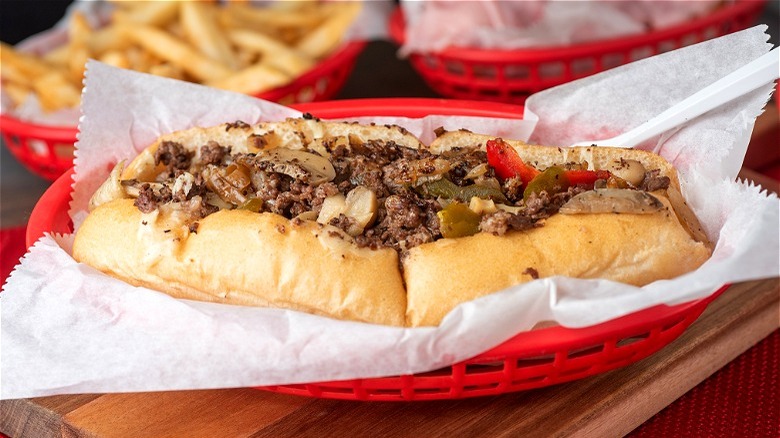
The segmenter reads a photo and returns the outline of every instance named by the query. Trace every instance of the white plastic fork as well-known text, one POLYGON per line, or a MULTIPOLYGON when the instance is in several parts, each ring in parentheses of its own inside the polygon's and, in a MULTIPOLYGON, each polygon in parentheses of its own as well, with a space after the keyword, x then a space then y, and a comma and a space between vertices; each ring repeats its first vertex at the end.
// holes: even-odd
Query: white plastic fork
POLYGON ((777 47, 766 54, 713 83, 680 102, 648 121, 625 133, 609 139, 577 142, 571 146, 599 146, 629 148, 633 147, 653 137, 676 127, 736 98, 748 93, 780 77, 780 55, 777 47))

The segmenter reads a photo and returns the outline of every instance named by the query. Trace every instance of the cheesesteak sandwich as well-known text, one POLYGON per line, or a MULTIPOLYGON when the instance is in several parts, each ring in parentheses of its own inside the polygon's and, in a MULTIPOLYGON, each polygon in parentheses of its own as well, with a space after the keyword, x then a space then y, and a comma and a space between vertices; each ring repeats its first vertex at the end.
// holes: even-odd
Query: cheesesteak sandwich
POLYGON ((91 212, 77 232, 73 251, 75 259, 130 283, 163 291, 175 297, 233 304, 282 307, 343 319, 398 326, 436 325, 456 305, 529 280, 559 275, 581 278, 604 278, 638 286, 683 274, 699 267, 710 255, 710 244, 682 197, 676 172, 662 157, 644 151, 607 148, 561 148, 538 146, 463 131, 437 132, 438 138, 427 146, 401 127, 325 122, 307 116, 252 126, 239 122, 208 128, 194 128, 162 136, 125 167, 120 162, 90 201, 91 212))

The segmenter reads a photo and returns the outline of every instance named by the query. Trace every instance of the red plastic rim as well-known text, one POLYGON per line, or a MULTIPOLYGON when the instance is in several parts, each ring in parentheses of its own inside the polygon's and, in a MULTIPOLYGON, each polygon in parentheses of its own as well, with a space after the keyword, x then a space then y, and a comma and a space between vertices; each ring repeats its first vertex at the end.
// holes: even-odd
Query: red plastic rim
MULTIPOLYGON (((7 114, 0 114, 0 131, 3 141, 14 156, 31 172, 48 180, 53 181, 72 166, 73 150, 77 134, 77 128, 70 126, 53 126, 24 121, 7 114)), ((255 97, 284 104, 329 100, 335 96, 343 86, 353 69, 357 58, 367 43, 362 41, 354 41, 346 44, 339 50, 319 63, 314 68, 287 85, 258 94, 255 97)))
POLYGON ((6 114, 0 114, 0 132, 3 142, 15 158, 26 168, 31 172, 47 180, 54 180, 72 165, 74 144, 76 140, 77 128, 42 125, 23 121, 6 114))
MULTIPOLYGON (((737 0, 733 4, 722 6, 712 13, 684 23, 639 35, 580 44, 509 50, 494 50, 459 47, 451 47, 436 53, 412 54, 409 58, 412 65, 433 90, 444 96, 452 98, 522 103, 529 94, 637 60, 747 28, 754 23, 764 5, 766 0, 737 0)), ((405 41, 405 24, 402 10, 398 7, 390 18, 389 27, 391 38, 400 45, 405 41)))
MULTIPOLYGON (((673 306, 660 305, 597 325, 576 329, 555 326, 521 333, 501 344, 473 358, 439 370, 413 375, 265 387, 259 389, 298 395, 349 400, 406 401, 449 399, 491 395, 542 387, 579 379, 631 364, 654 353, 682 334, 686 328, 696 320, 710 302, 728 287, 724 286, 707 298, 673 306)), ((481 102, 468 102, 439 99, 406 99, 400 98, 333 101, 295 105, 298 109, 322 118, 343 118, 372 115, 421 117, 429 114, 491 116, 521 119, 522 106, 481 102)), ((53 183, 35 206, 28 223, 26 239, 30 246, 46 232, 72 233, 72 224, 68 216, 73 170, 71 169, 53 183)))

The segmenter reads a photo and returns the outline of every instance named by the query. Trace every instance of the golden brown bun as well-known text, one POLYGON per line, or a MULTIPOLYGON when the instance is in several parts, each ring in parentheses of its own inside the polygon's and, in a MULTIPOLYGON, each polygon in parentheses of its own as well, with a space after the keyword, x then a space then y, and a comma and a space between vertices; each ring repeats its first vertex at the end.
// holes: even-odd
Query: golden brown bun
POLYGON ((398 326, 404 325, 406 297, 398 265, 398 254, 392 249, 372 250, 355 246, 337 228, 306 221, 296 225, 281 216, 269 213, 259 214, 240 210, 220 211, 201 220, 197 233, 188 233, 172 221, 156 220, 154 214, 144 215, 135 207, 132 199, 119 199, 103 205, 92 211, 78 231, 73 250, 74 259, 133 284, 163 291, 175 297, 234 304, 281 307, 344 319, 398 326))
MULTIPOLYGON (((531 279, 532 269, 541 277, 561 275, 583 278, 603 278, 639 285, 679 275, 699 267, 710 255, 709 243, 681 194, 675 169, 661 157, 642 151, 608 148, 561 148, 532 146, 507 139, 526 162, 541 168, 554 164, 585 161, 599 169, 620 158, 638 160, 648 169, 658 169, 672 180, 669 189, 656 194, 667 208, 653 214, 554 214, 540 228, 498 236, 486 233, 455 239, 444 239, 410 249, 403 261, 403 274, 395 250, 359 248, 339 229, 307 221, 296 223, 274 214, 224 210, 201 219, 195 235, 173 214, 141 214, 130 199, 113 200, 97 207, 77 231, 73 256, 78 260, 131 283, 160 290, 177 297, 234 304, 283 307, 344 319, 399 326, 438 325, 445 314, 459 304, 531 279)), ((255 152, 258 145, 247 140, 250 135, 264 136, 264 147, 321 148, 323 138, 352 136, 361 141, 377 139, 415 148, 426 147, 401 128, 299 120, 248 126, 223 125, 210 128, 195 128, 163 136, 140 155, 124 170, 123 179, 152 180, 158 172, 153 157, 158 145, 169 139, 199 153, 199 147, 211 140, 232 148, 233 152, 255 152)), ((442 134, 429 147, 436 152, 458 147, 482 147, 492 137, 461 131, 442 134)))
POLYGON ((533 268, 541 278, 557 275, 588 279, 603 278, 639 286, 661 279, 672 278, 697 268, 709 257, 710 251, 703 243, 693 241, 669 209, 661 213, 642 215, 625 214, 555 215, 546 220, 543 227, 521 232, 511 232, 503 236, 482 233, 458 239, 444 239, 412 248, 403 262, 408 304, 407 309, 407 324, 411 326, 438 325, 443 317, 459 304, 533 279, 527 268, 533 268))

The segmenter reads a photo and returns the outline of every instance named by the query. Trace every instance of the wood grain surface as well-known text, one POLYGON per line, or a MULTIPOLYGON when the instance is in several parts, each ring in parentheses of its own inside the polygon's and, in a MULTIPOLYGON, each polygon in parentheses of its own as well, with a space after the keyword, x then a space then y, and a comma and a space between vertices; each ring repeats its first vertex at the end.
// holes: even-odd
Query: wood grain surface
POLYGON ((205 390, 145 393, 57 396, 0 402, 0 431, 14 437, 183 437, 235 437, 370 436, 391 437, 416 436, 622 436, 629 432, 780 326, 780 279, 770 279, 734 285, 711 304, 699 319, 680 337, 654 355, 624 368, 562 385, 490 397, 434 402, 355 402, 305 398, 250 389, 205 390))

